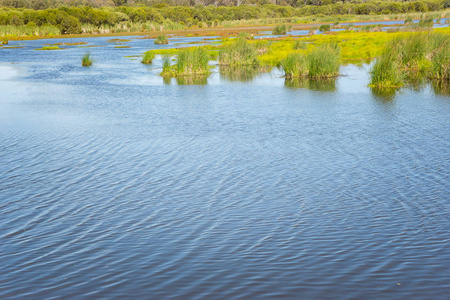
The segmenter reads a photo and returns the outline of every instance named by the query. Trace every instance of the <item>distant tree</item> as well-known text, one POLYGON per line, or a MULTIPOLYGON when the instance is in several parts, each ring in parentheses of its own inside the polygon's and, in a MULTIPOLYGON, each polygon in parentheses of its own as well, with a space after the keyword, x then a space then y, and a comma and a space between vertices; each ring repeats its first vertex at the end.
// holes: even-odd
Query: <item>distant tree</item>
POLYGON ((75 17, 71 16, 68 16, 62 20, 59 27, 60 27, 62 35, 63 34, 78 34, 82 32, 81 28, 81 24, 79 20, 75 17))

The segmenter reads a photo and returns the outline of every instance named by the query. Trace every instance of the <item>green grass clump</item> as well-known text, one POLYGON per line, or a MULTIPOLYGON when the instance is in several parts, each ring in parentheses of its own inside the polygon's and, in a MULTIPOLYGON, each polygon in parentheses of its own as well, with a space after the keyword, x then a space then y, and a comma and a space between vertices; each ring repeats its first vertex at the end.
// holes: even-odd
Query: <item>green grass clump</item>
POLYGON ((373 66, 371 73, 371 81, 370 86, 375 87, 395 87, 403 85, 406 78, 410 78, 419 79, 423 77, 440 80, 450 80, 450 35, 436 32, 420 32, 418 33, 406 34, 398 36, 386 44, 385 48, 380 57, 373 66))
POLYGON ((339 74, 340 58, 340 47, 336 44, 324 44, 317 47, 311 51, 307 54, 307 58, 309 71, 308 76, 314 78, 323 78, 336 76, 339 74))
POLYGON ((258 49, 255 45, 248 42, 242 38, 236 38, 234 41, 228 44, 224 45, 222 49, 219 53, 219 64, 222 65, 236 66, 241 65, 258 65, 257 57, 258 53, 258 49))
POLYGON ((164 35, 160 35, 155 39, 154 44, 159 44, 157 45, 163 44, 167 44, 169 43, 168 38, 164 35))
POLYGON ((9 43, 10 42, 6 39, 3 39, 1 43, 3 45, 8 45, 9 43))
POLYGON ((169 57, 165 57, 163 65, 163 70, 161 74, 163 76, 174 77, 178 76, 201 75, 210 75, 209 58, 207 51, 200 47, 194 47, 196 48, 185 49, 178 52, 176 64, 171 65, 169 57))
POLYGON ((283 24, 284 25, 279 25, 275 26, 272 32, 273 35, 285 35, 291 28, 291 26, 287 26, 283 24))
POLYGON ((389 50, 386 50, 378 60, 374 64, 372 68, 370 73, 371 79, 369 86, 376 88, 386 88, 399 87, 403 85, 403 76, 399 69, 397 61, 393 59, 391 55, 389 55, 389 50))
POLYGON ((156 55, 153 51, 148 51, 144 53, 143 57, 141 62, 144 64, 151 64, 156 55))
POLYGON ((34 50, 63 50, 57 46, 45 46, 44 47, 37 49, 34 50))
POLYGON ((89 51, 85 53, 82 58, 82 66, 87 67, 92 65, 94 61, 93 60, 90 52, 89 51))
POLYGON ((327 32, 330 31, 331 27, 331 26, 327 24, 325 25, 321 25, 319 28, 319 30, 323 32, 327 32))
POLYGON ((405 19, 404 23, 405 25, 408 24, 412 24, 413 22, 413 20, 411 16, 409 16, 405 19))
POLYGON ((336 44, 323 44, 313 49, 306 54, 300 53, 291 53, 287 55, 285 59, 282 60, 281 67, 284 71, 286 77, 290 78, 307 76, 311 78, 327 78, 336 76, 339 74, 340 58, 340 47, 336 44))
POLYGON ((281 65, 281 66, 284 71, 286 78, 300 77, 308 75, 309 72, 308 63, 305 55, 301 53, 289 53, 286 58, 282 60, 281 65))

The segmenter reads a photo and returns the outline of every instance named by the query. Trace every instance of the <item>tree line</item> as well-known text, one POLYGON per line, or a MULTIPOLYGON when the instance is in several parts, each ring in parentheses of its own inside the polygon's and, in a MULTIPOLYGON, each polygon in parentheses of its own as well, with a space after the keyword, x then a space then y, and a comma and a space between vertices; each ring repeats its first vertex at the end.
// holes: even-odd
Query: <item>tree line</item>
MULTIPOLYGON (((351 14, 362 15, 437 11, 450 7, 450 0, 425 0, 405 2, 385 1, 374 1, 362 3, 339 2, 333 3, 329 0, 301 0, 307 4, 297 7, 269 4, 260 5, 216 6, 212 5, 206 6, 198 4, 194 6, 170 6, 164 3, 151 6, 101 6, 97 8, 85 5, 81 6, 60 6, 56 8, 36 9, 4 7, 0 8, 0 25, 21 25, 38 26, 49 25, 58 26, 63 33, 77 33, 81 31, 81 24, 88 24, 96 26, 108 25, 113 26, 126 22, 147 22, 162 23, 167 20, 189 26, 202 22, 209 23, 230 20, 238 20, 299 17, 313 15, 346 15, 351 14), (309 3, 314 1, 318 3, 309 3)), ((70 3, 76 0, 48 0, 46 1, 62 1, 70 3)), ((22 1, 20 0, 0 0, 2 4, 8 1, 22 1)), ((81 2, 86 1, 91 2, 96 0, 77 0, 81 2)), ((31 3, 35 0, 22 0, 31 3)))

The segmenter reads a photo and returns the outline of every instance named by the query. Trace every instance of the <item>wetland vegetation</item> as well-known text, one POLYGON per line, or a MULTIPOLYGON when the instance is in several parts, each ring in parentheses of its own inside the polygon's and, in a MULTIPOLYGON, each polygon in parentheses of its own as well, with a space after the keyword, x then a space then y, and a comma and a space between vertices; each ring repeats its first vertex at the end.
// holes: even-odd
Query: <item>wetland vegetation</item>
POLYGON ((92 57, 91 52, 90 53, 89 51, 85 53, 82 57, 82 66, 84 67, 88 67, 92 65, 94 61, 93 61, 92 57))

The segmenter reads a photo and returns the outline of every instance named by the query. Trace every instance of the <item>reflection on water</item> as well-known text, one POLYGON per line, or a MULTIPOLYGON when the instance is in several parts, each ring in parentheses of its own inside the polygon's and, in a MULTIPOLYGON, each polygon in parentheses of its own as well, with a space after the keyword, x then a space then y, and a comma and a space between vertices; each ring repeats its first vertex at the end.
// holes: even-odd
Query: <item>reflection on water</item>
POLYGON ((450 82, 448 81, 433 81, 432 84, 432 88, 434 92, 436 95, 445 96, 450 96, 450 82))
POLYGON ((379 102, 387 104, 392 102, 393 101, 395 97, 397 92, 400 88, 379 88, 371 87, 370 89, 375 100, 379 101, 379 102))
POLYGON ((166 85, 171 85, 174 81, 179 85, 206 85, 208 82, 208 76, 179 76, 174 78, 170 77, 163 77, 163 83, 166 85))
POLYGON ((308 78, 302 77, 304 78, 291 78, 293 79, 287 78, 285 80, 285 87, 293 89, 308 89, 318 91, 328 92, 332 92, 336 91, 336 82, 337 78, 315 79, 308 78))
POLYGON ((259 74, 270 71, 271 69, 252 66, 241 66, 237 67, 225 66, 220 66, 219 69, 221 79, 232 82, 235 81, 245 82, 249 82, 255 79, 259 74))

